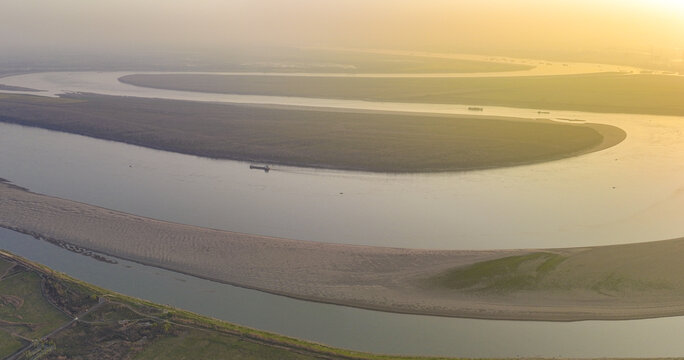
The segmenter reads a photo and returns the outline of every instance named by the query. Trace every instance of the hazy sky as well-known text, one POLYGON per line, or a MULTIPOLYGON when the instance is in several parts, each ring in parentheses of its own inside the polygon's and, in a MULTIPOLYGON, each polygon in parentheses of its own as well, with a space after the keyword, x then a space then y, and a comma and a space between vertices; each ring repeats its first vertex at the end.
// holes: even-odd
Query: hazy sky
POLYGON ((624 47, 643 48, 649 46, 684 48, 684 0, 262 0, 0 0, 0 45, 6 49, 21 47, 36 48, 98 49, 147 48, 229 47, 238 44, 271 45, 363 47, 416 49, 456 49, 460 47, 525 48, 569 48, 624 47))

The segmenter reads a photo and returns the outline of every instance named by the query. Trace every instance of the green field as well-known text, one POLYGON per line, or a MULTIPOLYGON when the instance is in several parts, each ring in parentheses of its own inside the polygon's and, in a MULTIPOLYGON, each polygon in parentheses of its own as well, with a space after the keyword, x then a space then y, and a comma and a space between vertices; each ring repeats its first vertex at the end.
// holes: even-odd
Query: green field
POLYGON ((231 359, 271 359, 276 360, 281 359, 285 360, 290 359, 295 360, 314 359, 314 357, 296 353, 287 350, 271 347, 267 347, 232 337, 222 336, 218 334, 194 330, 189 330, 179 335, 171 336, 164 336, 134 357, 141 360, 155 360, 176 359, 181 360, 204 359, 210 360, 231 359))
POLYGON ((460 78, 323 78, 319 77, 235 76, 179 74, 171 75, 132 75, 123 77, 122 81, 135 85, 178 90, 241 94, 307 97, 399 102, 489 105, 553 110, 670 115, 684 115, 684 77, 645 74, 629 75, 608 73, 589 75, 522 77, 460 78))
POLYGON ((38 338, 52 331, 67 320, 66 315, 59 311, 47 301, 41 294, 41 279, 39 275, 33 272, 24 271, 6 277, 0 281, 0 304, 0 320, 7 322, 21 325, 10 326, 10 331, 29 338, 38 338))
POLYGON ((11 335, 8 331, 0 331, 0 358, 5 358, 13 354, 24 346, 25 344, 16 337, 11 335))
MULTIPOLYGON (((60 99, 10 95, 0 95, 0 121, 61 131, 181 153, 216 158, 298 166, 382 172, 420 172, 469 170, 543 162, 576 155, 594 150, 605 138, 596 127, 517 119, 476 116, 460 116, 294 109, 90 95, 72 96, 60 99)), ((604 125, 601 130, 615 134, 613 145, 625 138, 622 130, 604 125)))
POLYGON ((38 273, 30 271, 15 262, 4 259, 0 259, 0 287, 0 358, 4 358, 14 353, 26 345, 27 341, 40 338, 58 327, 68 320, 67 316, 58 310, 41 295, 41 286, 42 278, 38 273))

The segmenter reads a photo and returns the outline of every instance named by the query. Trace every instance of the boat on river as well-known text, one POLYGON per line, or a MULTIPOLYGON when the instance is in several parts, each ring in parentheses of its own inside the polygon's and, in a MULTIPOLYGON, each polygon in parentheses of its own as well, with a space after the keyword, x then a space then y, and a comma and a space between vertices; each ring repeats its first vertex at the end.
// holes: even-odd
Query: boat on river
POLYGON ((267 173, 270 171, 270 166, 266 165, 259 165, 251 164, 250 167, 250 169, 253 169, 262 170, 267 173))

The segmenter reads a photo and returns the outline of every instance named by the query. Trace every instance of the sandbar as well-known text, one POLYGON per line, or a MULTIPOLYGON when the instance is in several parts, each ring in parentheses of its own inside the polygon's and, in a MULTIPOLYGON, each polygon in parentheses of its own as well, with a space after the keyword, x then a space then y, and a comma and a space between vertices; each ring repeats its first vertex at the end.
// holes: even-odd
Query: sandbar
POLYGON ((0 226, 44 239, 63 242, 109 255, 225 283, 301 299, 392 312, 472 318, 563 321, 595 319, 629 319, 684 315, 684 264, 681 260, 684 249, 684 239, 632 244, 582 248, 473 251, 404 249, 310 242, 237 233, 161 221, 59 198, 34 193, 7 183, 0 183, 0 226))

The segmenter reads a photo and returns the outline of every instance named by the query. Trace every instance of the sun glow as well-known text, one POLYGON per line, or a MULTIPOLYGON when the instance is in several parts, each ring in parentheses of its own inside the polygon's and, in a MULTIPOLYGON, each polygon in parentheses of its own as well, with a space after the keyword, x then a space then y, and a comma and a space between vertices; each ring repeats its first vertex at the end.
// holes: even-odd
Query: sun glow
POLYGON ((42 49, 67 39, 72 46, 94 51, 131 48, 131 43, 142 49, 151 48, 223 48, 233 45, 322 46, 386 48, 405 49, 479 51, 559 50, 648 49, 653 48, 684 49, 684 0, 458 0, 326 0, 264 0, 260 1, 236 0, 146 0, 112 0, 96 2, 85 0, 48 1, 3 0, 0 15, 0 47, 42 49), (25 26, 25 18, 32 18, 32 26, 25 26))
POLYGON ((680 0, 648 0, 647 3, 648 5, 661 8, 667 11, 676 11, 680 14, 684 14, 684 1, 680 0))
MULTIPOLYGON (((639 8, 647 11, 660 13, 668 17, 676 17, 684 21, 684 1, 680 0, 632 0, 631 3, 639 8)), ((629 3, 617 1, 614 4, 617 9, 628 4, 629 3)))

